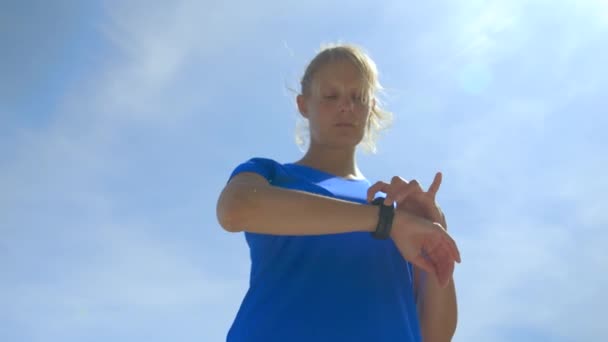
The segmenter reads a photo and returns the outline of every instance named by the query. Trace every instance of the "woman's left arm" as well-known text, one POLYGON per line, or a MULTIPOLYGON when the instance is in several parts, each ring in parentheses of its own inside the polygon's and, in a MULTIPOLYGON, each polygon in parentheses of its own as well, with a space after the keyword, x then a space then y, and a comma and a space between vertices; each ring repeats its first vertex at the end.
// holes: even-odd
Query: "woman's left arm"
MULTIPOLYGON (((416 298, 422 336, 424 342, 438 342, 451 341, 457 325, 457 302, 453 276, 446 287, 441 287, 436 277, 429 275, 421 269, 414 266, 414 290, 416 298)), ((397 210, 404 210, 439 224, 447 231, 447 224, 444 214, 436 203, 435 197, 441 183, 442 177, 441 173, 437 173, 428 191, 424 192, 417 181, 413 180, 408 182, 397 176, 393 177, 390 184, 383 182, 378 182, 368 189, 368 199, 371 203, 376 192, 381 191, 387 194, 385 204, 397 203, 397 210)))
MULTIPOLYGON (((436 342, 451 341, 456 329, 457 323, 457 301, 454 281, 453 276, 450 280, 447 287, 441 288, 435 276, 430 276, 424 271, 414 265, 414 283, 417 300, 417 305, 420 323, 420 327, 424 342, 436 342)), ((447 229, 445 219, 442 214, 443 219, 440 223, 443 227, 447 229)))

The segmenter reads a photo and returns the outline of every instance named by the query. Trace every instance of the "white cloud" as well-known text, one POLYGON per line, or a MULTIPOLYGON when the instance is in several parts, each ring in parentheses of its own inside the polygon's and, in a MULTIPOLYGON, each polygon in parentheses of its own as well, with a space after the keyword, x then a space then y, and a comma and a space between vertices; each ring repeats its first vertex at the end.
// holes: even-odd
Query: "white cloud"
MULTIPOLYGON (((408 171, 406 178, 441 166, 445 182, 441 195, 451 228, 463 254, 463 264, 457 268, 460 314, 456 341, 556 340, 564 341, 595 340, 608 334, 601 320, 603 307, 608 304, 604 290, 608 285, 608 260, 601 251, 608 241, 605 191, 608 185, 600 173, 608 167, 608 160, 604 152, 606 141, 596 127, 604 122, 600 94, 608 80, 605 74, 597 72, 599 58, 589 57, 589 50, 600 56, 606 55, 605 34, 597 25, 597 13, 570 3, 479 1, 456 6, 456 10, 447 5, 420 23, 420 29, 412 39, 413 47, 406 43, 401 60, 406 62, 407 72, 403 72, 410 94, 404 107, 394 109, 406 116, 395 124, 396 132, 389 133, 386 156, 404 156, 390 162, 390 168, 408 171)), ((399 17, 408 13, 405 7, 388 13, 388 17, 399 17)), ((416 17, 426 17, 424 13, 416 13, 416 17)))
MULTIPOLYGON (((178 317, 189 315, 194 321, 207 319, 211 320, 223 317, 226 313, 209 311, 218 307, 236 307, 238 300, 233 294, 242 292, 245 285, 213 273, 200 266, 211 262, 201 253, 192 254, 191 250, 183 250, 178 243, 164 235, 160 236, 150 232, 150 227, 121 223, 100 224, 89 221, 89 225, 74 226, 57 231, 51 240, 37 243, 46 244, 34 256, 45 259, 45 264, 39 268, 43 273, 44 282, 5 281, 2 286, 3 293, 9 294, 3 304, 11 320, 26 328, 29 334, 39 337, 66 336, 72 337, 99 332, 105 329, 120 331, 123 325, 141 326, 157 317, 167 315, 178 317), (48 243, 56 244, 58 250, 53 254, 44 253, 48 243)), ((4 246, 13 260, 32 260, 32 243, 18 243, 17 246, 4 246)), ((190 325, 191 336, 204 336, 217 329, 222 334, 228 327, 190 325)), ((155 327, 159 332, 175 328, 170 325, 155 327)))
MULTIPOLYGON (((65 95, 63 106, 54 114, 50 127, 36 131, 23 128, 15 150, 17 157, 0 168, 0 248, 23 266, 28 257, 39 257, 63 273, 50 280, 23 280, 19 287, 4 283, 5 302, 21 326, 34 329, 39 336, 62 336, 79 327, 125 329, 138 318, 142 327, 165 311, 177 316, 208 315, 217 323, 202 336, 222 336, 246 286, 246 274, 221 275, 197 262, 211 254, 209 241, 201 241, 200 250, 188 248, 143 224, 134 224, 116 212, 134 209, 118 205, 125 194, 109 192, 104 182, 120 175, 135 182, 142 174, 125 175, 131 165, 143 162, 133 152, 121 152, 138 139, 129 136, 131 128, 138 128, 157 138, 170 131, 177 137, 191 124, 191 116, 202 113, 215 88, 206 73, 223 54, 242 53, 266 37, 256 37, 263 24, 285 13, 303 18, 315 12, 317 3, 240 4, 181 1, 170 5, 141 2, 110 2, 106 9, 110 21, 99 25, 114 50, 87 83, 65 95), (74 245, 74 253, 36 254, 37 247, 74 245), (54 236, 47 241, 32 238, 54 236)), ((577 36, 574 23, 566 26, 567 38, 557 37, 551 53, 562 52, 553 59, 533 48, 527 34, 540 38, 546 33, 533 24, 537 18, 523 10, 525 2, 492 2, 478 1, 425 11, 408 8, 409 4, 394 1, 387 12, 401 22, 404 13, 427 14, 429 19, 412 28, 413 41, 403 42, 432 76, 405 80, 420 93, 419 106, 424 115, 417 119, 425 128, 442 120, 439 132, 447 134, 442 153, 450 199, 467 197, 465 205, 478 211, 473 216, 483 218, 472 227, 458 227, 467 220, 467 212, 452 213, 450 221, 463 253, 464 263, 457 269, 461 318, 456 340, 507 340, 501 328, 515 330, 525 327, 574 339, 574 333, 589 339, 608 334, 599 320, 606 287, 604 245, 608 238, 602 229, 608 224, 605 195, 608 187, 601 172, 608 164, 595 145, 574 142, 562 145, 552 134, 548 145, 566 150, 562 160, 550 161, 547 170, 532 169, 533 158, 542 154, 541 138, 555 122, 565 122, 561 108, 585 96, 592 96, 605 80, 584 75, 572 82, 576 62, 581 48, 600 35, 577 36), (559 92, 547 97, 507 93, 494 97, 495 105, 461 114, 452 104, 454 93, 446 90, 453 79, 471 87, 468 95, 480 95, 501 79, 494 68, 495 62, 509 62, 524 51, 530 52, 517 69, 504 71, 529 75, 519 80, 533 81, 536 68, 550 62, 558 74, 552 80, 567 80, 559 92), (573 214, 552 212, 554 203, 568 209, 573 214), (571 217, 560 223, 561 215, 571 217)), ((402 154, 402 138, 407 131, 390 133, 396 140, 387 156, 402 154)), ((210 216, 204 213, 200 229, 212 229, 210 216)), ((242 242, 238 256, 245 266, 248 252, 242 242)), ((421 129, 418 134, 434 141, 439 138, 421 129)), ((165 217, 158 212, 150 212, 149 221, 165 217)), ((390 31, 378 24, 378 38, 390 31)), ((402 40, 402 32, 394 32, 394 40, 402 40)), ((303 49, 294 43, 292 55, 303 49)), ((392 169, 410 170, 393 164, 392 169)), ((400 54, 389 45, 390 54, 400 54)))
MULTIPOLYGON (((135 173, 123 174, 139 157, 121 151, 130 144, 129 129, 146 127, 151 131, 177 130, 204 100, 196 92, 205 92, 205 87, 191 90, 177 86, 194 63, 219 53, 227 46, 240 40, 239 32, 247 30, 245 14, 236 13, 232 18, 244 16, 243 25, 233 25, 222 33, 222 18, 233 10, 224 4, 223 13, 207 13, 207 4, 191 1, 172 4, 171 8, 145 3, 108 8, 112 22, 104 26, 112 46, 122 46, 107 58, 84 84, 62 95, 62 106, 53 113, 48 126, 35 129, 20 127, 15 135, 15 156, 0 167, 0 220, 2 264, 15 272, 3 279, 1 300, 16 334, 27 334, 35 340, 78 338, 90 328, 99 332, 128 330, 129 325, 142 328, 161 315, 175 314, 173 325, 155 327, 158 331, 175 329, 177 318, 186 316, 191 320, 187 328, 194 335, 212 337, 222 335, 237 305, 246 283, 236 283, 230 278, 200 266, 210 262, 204 248, 180 250, 180 243, 168 237, 170 233, 155 235, 129 222, 119 210, 141 211, 145 204, 128 208, 119 206, 122 193, 110 191, 107 184, 118 177, 135 181, 142 176, 135 173), (46 264, 26 269, 37 257, 46 264), (215 323, 211 326, 201 326, 194 323, 199 320, 215 323), (69 247, 64 250, 52 246, 69 247)), ((151 219, 162 219, 164 213, 149 212, 151 219)), ((212 229, 211 222, 203 221, 207 229, 212 229)))
POLYGON ((505 330, 533 329, 537 333, 547 337, 558 337, 562 340, 594 340, 608 332, 601 319, 601 309, 608 301, 608 297, 603 291, 608 285, 608 278, 604 275, 607 266, 605 258, 598 258, 598 253, 608 239, 608 234, 597 227, 583 233, 576 226, 562 225, 548 225, 530 215, 519 220, 514 217, 510 221, 506 218, 480 223, 481 230, 474 233, 463 233, 459 241, 463 254, 464 262, 457 272, 461 316, 457 339, 462 341, 475 340, 508 341, 505 330))

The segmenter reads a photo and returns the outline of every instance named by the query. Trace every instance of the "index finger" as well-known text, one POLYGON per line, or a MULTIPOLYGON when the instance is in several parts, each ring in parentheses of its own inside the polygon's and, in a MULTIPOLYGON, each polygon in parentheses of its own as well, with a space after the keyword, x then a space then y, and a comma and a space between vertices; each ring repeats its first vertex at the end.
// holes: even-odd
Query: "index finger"
POLYGON ((388 188, 390 185, 387 183, 382 181, 378 181, 368 189, 367 194, 367 201, 370 202, 372 201, 374 196, 377 192, 381 191, 386 193, 388 188))
POLYGON ((429 188, 428 191, 433 197, 434 199, 438 191, 442 181, 442 174, 441 172, 437 172, 432 183, 429 188))

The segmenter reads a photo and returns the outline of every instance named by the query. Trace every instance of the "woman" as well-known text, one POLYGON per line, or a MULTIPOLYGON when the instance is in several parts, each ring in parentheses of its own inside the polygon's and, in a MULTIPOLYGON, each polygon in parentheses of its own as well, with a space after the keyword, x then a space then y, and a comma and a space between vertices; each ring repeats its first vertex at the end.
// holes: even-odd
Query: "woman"
POLYGON ((294 163, 282 163, 266 158, 253 158, 239 165, 232 173, 218 200, 217 213, 221 227, 230 232, 244 232, 251 252, 250 286, 227 336, 227 341, 450 341, 456 327, 456 299, 452 275, 455 262, 461 262, 457 247, 446 231, 445 218, 434 202, 441 179, 439 172, 427 193, 414 181, 407 182, 395 176, 390 183, 378 182, 372 186, 357 167, 355 156, 357 146, 363 144, 373 149, 373 136, 389 114, 381 109, 376 98, 379 87, 375 63, 360 48, 350 45, 338 45, 323 49, 308 65, 301 82, 301 92, 297 97, 298 112, 309 122, 309 147, 304 157, 294 163), (371 202, 380 190, 386 194, 385 200, 371 202))

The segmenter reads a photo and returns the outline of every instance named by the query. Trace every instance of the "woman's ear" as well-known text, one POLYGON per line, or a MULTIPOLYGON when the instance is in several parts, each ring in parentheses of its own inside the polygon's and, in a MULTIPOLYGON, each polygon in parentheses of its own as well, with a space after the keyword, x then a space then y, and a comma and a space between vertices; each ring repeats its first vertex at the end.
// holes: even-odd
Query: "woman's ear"
POLYGON ((298 95, 296 99, 299 112, 300 112, 303 117, 308 118, 308 111, 307 100, 305 96, 300 94, 301 95, 298 95))

